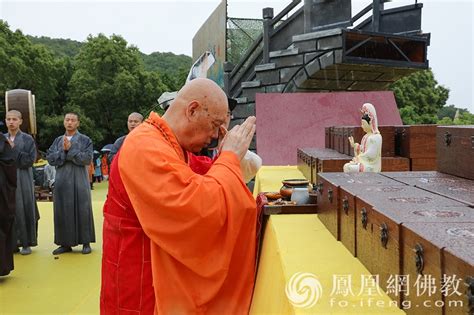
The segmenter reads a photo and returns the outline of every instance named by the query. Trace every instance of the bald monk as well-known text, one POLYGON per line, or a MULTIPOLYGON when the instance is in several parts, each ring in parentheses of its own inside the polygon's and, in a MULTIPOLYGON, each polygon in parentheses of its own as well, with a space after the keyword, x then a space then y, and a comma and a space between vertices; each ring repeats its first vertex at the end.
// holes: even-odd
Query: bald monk
MULTIPOLYGON (((129 132, 130 132, 136 127, 143 122, 144 117, 140 113, 134 112, 133 112, 128 116, 127 123, 127 127, 129 132)), ((109 163, 110 164, 125 140, 126 135, 125 135, 119 138, 115 141, 109 154, 107 158, 109 163)))
POLYGON ((91 139, 78 131, 80 124, 80 119, 77 113, 70 112, 65 115, 64 120, 65 133, 55 139, 47 152, 47 159, 50 165, 55 166, 56 172, 53 197, 54 213, 54 243, 60 246, 53 251, 53 255, 58 255, 73 251, 71 247, 83 244, 82 254, 90 254, 92 250, 89 243, 95 242, 95 230, 93 216, 90 185, 87 169, 93 158, 93 145, 91 139))
MULTIPOLYGON (((229 128, 230 122, 233 117, 232 112, 238 101, 228 98, 228 112, 224 124, 220 126, 219 136, 216 140, 217 148, 213 150, 206 149, 202 151, 213 152, 214 156, 213 158, 206 155, 196 155, 188 151, 188 163, 193 171, 202 175, 206 174, 219 155, 219 142, 221 142, 226 133, 229 128)), ((262 165, 262 159, 256 154, 249 150, 248 150, 242 159, 240 163, 244 181, 247 183, 253 179, 262 165)))
POLYGON ((205 175, 196 174, 187 164, 187 152, 198 152, 218 136, 219 127, 225 122, 227 111, 227 98, 218 85, 207 79, 200 78, 187 83, 180 91, 167 112, 161 117, 152 112, 149 118, 127 137, 121 150, 113 161, 110 175, 108 198, 104 206, 104 217, 101 304, 101 314, 115 314, 126 311, 138 314, 246 314, 249 310, 254 282, 257 214, 255 201, 245 185, 240 168, 240 161, 246 153, 255 130, 255 117, 250 117, 242 124, 229 131, 222 142, 221 154, 205 175))
POLYGON ((37 222, 39 218, 39 214, 36 209, 36 202, 34 192, 34 183, 32 166, 36 159, 36 147, 34 139, 29 134, 21 132, 20 127, 23 121, 21 112, 15 110, 11 110, 6 113, 5 119, 8 130, 5 136, 9 141, 15 155, 15 161, 17 169, 16 209, 14 228, 14 245, 15 249, 19 246, 21 246, 20 254, 24 255, 28 255, 32 253, 31 247, 37 246, 37 222))

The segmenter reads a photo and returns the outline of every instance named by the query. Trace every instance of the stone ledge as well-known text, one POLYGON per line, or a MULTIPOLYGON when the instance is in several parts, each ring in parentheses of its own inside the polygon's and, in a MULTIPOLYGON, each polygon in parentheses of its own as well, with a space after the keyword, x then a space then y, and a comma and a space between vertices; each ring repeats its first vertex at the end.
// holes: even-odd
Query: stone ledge
POLYGON ((247 97, 238 97, 240 98, 236 98, 238 104, 244 104, 248 102, 247 97))
POLYGON ((260 87, 261 85, 261 81, 257 80, 253 81, 250 81, 242 82, 241 85, 242 88, 251 88, 260 87))
POLYGON ((269 57, 272 58, 288 56, 291 56, 299 54, 299 49, 297 48, 293 48, 289 49, 276 51, 273 51, 269 53, 269 57))
POLYGON ((274 63, 265 63, 267 64, 262 64, 255 66, 254 71, 255 69, 255 72, 270 70, 272 70, 276 68, 276 64, 274 63))
POLYGON ((295 42, 304 41, 308 40, 317 39, 330 36, 338 35, 342 34, 342 29, 340 28, 335 28, 337 29, 333 29, 315 32, 298 35, 294 35, 292 39, 294 43, 295 42))

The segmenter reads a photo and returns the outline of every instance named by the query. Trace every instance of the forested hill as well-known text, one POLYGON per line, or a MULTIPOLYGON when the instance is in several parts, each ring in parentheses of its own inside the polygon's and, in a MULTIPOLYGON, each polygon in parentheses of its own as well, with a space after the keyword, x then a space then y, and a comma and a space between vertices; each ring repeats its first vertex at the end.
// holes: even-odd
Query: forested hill
POLYGON ((142 54, 137 47, 131 45, 120 35, 106 36, 102 34, 91 36, 81 42, 75 40, 28 36, 20 30, 11 30, 7 22, 0 19, 0 117, 5 117, 5 91, 17 89, 31 90, 35 97, 37 131, 36 140, 40 150, 46 150, 63 129, 64 112, 76 112, 81 118, 81 131, 92 139, 95 148, 100 148, 106 144, 113 143, 117 137, 127 133, 127 118, 130 112, 140 112, 146 116, 151 110, 160 111, 157 100, 163 92, 179 90, 184 84, 191 65, 191 58, 187 56, 156 52, 150 55, 142 54))
POLYGON ((84 44, 84 43, 77 41, 69 39, 61 39, 46 37, 44 36, 38 37, 27 35, 26 36, 32 43, 37 44, 41 44, 47 47, 53 52, 56 57, 74 57, 78 54, 80 49, 84 44))
POLYGON ((148 55, 141 53, 141 56, 144 62, 145 68, 148 71, 157 71, 161 73, 175 74, 177 70, 185 68, 188 72, 191 67, 192 63, 192 58, 183 54, 179 55, 169 52, 154 52, 148 55))
MULTIPOLYGON (((174 77, 183 71, 188 71, 192 64, 192 58, 183 54, 179 55, 169 52, 154 52, 148 55, 140 52, 140 55, 144 64, 145 70, 150 71, 156 71, 162 74, 167 74, 172 77, 174 77)), ((74 57, 78 54, 80 49, 85 43, 74 40, 45 37, 46 36, 37 37, 28 35, 26 36, 33 44, 42 44, 51 50, 56 57, 74 57)))

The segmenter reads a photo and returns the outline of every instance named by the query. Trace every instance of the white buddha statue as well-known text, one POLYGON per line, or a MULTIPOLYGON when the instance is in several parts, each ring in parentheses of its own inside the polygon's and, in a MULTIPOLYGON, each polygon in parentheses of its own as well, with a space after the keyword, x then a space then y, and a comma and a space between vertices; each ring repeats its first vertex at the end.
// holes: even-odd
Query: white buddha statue
POLYGON ((350 144, 354 149, 354 157, 351 162, 344 164, 344 172, 380 172, 382 161, 381 157, 382 143, 382 137, 378 129, 377 117, 375 107, 369 103, 364 103, 361 110, 362 114, 361 124, 362 128, 366 133, 362 139, 360 144, 355 142, 352 136, 348 137, 350 144))

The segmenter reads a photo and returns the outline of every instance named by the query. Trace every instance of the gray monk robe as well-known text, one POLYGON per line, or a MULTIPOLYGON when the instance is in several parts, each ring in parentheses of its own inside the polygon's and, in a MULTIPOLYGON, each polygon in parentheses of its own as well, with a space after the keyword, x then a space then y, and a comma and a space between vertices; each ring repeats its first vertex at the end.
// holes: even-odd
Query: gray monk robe
MULTIPOLYGON (((14 138, 14 146, 12 150, 15 157, 15 162, 17 169, 16 209, 16 213, 14 227, 14 244, 18 246, 27 247, 37 245, 37 226, 38 216, 36 208, 36 203, 34 193, 34 184, 32 166, 36 158, 36 148, 34 139, 28 134, 19 131, 14 138)), ((4 137, 10 137, 6 133, 4 137)))
POLYGON ((115 156, 116 155, 123 144, 124 141, 126 137, 126 135, 119 137, 114 143, 108 156, 108 161, 109 165, 111 164, 115 156))
POLYGON ((57 137, 47 152, 47 159, 49 164, 56 167, 56 174, 53 193, 55 242, 58 245, 71 247, 80 244, 88 244, 95 241, 95 234, 91 201, 91 195, 88 171, 88 167, 92 160, 93 156, 93 146, 90 138, 78 132, 71 138, 71 146, 68 152, 65 152, 63 146, 63 136, 57 137))

